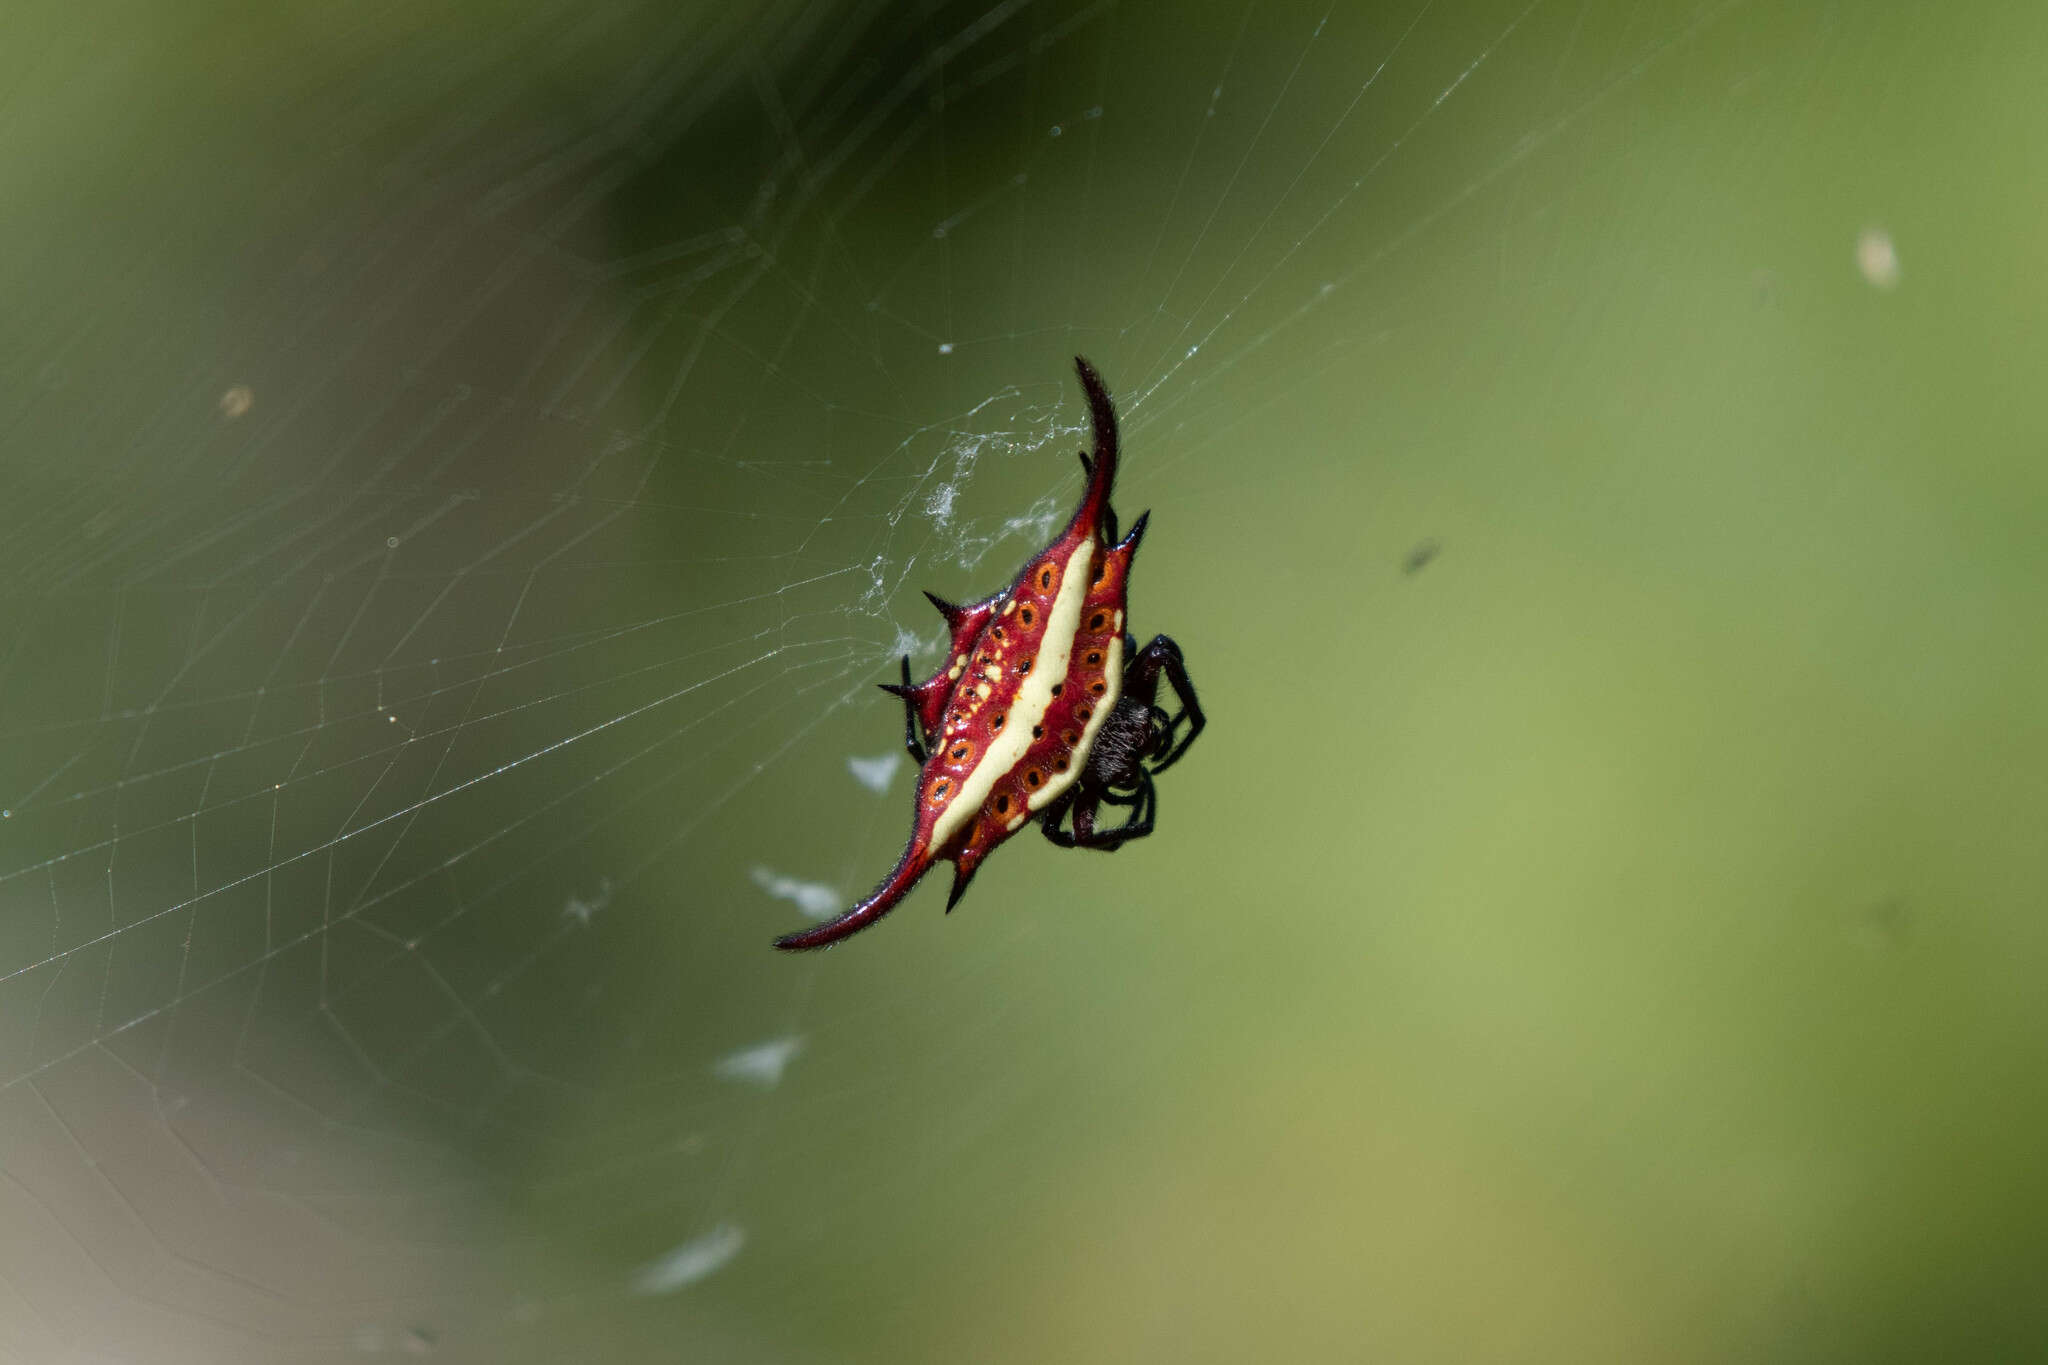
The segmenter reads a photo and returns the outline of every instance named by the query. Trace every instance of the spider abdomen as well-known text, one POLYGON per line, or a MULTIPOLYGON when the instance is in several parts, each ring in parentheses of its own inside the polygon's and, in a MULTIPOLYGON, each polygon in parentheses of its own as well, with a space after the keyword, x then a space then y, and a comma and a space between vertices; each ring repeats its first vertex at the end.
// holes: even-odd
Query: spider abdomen
POLYGON ((1120 549, 1103 546, 1093 525, 1069 535, 1022 569, 968 652, 924 774, 922 806, 935 812, 928 845, 936 857, 960 853, 974 862, 1072 784, 1115 691, 1121 647, 1121 567, 1105 570, 1120 549))

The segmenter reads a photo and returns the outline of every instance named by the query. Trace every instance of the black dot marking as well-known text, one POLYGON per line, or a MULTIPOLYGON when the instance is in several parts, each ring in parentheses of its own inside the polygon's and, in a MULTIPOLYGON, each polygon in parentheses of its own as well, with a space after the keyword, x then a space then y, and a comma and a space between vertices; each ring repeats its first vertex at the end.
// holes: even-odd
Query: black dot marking
POLYGON ((1002 729, 1006 718, 1006 714, 998 713, 989 724, 992 732, 999 731, 1002 729))
POLYGON ((1035 611, 1029 606, 1023 606, 1018 612, 1020 623, 1027 628, 1031 627, 1035 621, 1035 611))
POLYGON ((1064 683, 1055 683, 1051 689, 1051 696, 1058 697, 1063 692, 1064 683))
POLYGON ((1069 769, 1070 761, 1067 755, 1061 755, 1054 763, 1055 772, 1064 773, 1069 769))
POLYGON ((1091 719, 1093 714, 1093 707, 1084 705, 1077 708, 1075 712, 1076 719, 1084 723, 1091 719))
POLYGON ((993 634, 996 639, 1001 640, 1006 639, 1006 635, 1005 628, 999 623, 993 627, 993 634))
POLYGON ((1017 669, 1018 676, 1027 676, 1031 670, 1034 661, 1030 659, 1026 659, 1019 662, 1017 669))
POLYGON ((1010 797, 1005 794, 997 797, 995 805, 997 815, 1007 814, 1010 806, 1010 797))
POLYGON ((1035 789, 1041 786, 1043 782, 1043 776, 1038 769, 1030 769, 1025 772, 1025 781, 1027 785, 1035 789))
POLYGON ((1053 571, 1049 566, 1041 568, 1038 577, 1039 588, 1043 591, 1050 590, 1053 579, 1053 571))
POLYGON ((1086 657, 1086 663, 1090 665, 1098 665, 1102 663, 1103 657, 1101 650, 1091 650, 1086 657))
POLYGON ((1064 743, 1070 747, 1074 747, 1080 744, 1082 737, 1079 732, 1071 729, 1063 732, 1061 737, 1064 743))
POLYGON ((1104 695, 1106 691, 1106 682, 1098 677, 1090 686, 1088 690, 1091 694, 1098 697, 1104 695))
POLYGON ((949 752, 950 758, 956 762, 965 761, 971 751, 969 746, 964 740, 955 744, 949 752))
POLYGON ((1089 631, 1099 631, 1107 624, 1107 613, 1098 610, 1090 619, 1088 627, 1089 631))
POLYGON ((1032 735, 1034 739, 1041 738, 1044 732, 1042 725, 1034 725, 1032 731, 1032 735))

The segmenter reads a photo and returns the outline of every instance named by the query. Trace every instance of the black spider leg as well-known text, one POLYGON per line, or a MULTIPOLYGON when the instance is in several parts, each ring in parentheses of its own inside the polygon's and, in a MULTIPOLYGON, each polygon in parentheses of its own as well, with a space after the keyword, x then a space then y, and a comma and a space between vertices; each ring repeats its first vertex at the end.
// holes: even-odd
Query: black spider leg
POLYGON ((1125 675, 1124 694, 1140 701, 1158 715, 1165 715, 1154 703, 1162 676, 1171 685, 1182 707, 1180 713, 1164 720, 1161 745, 1162 755, 1150 768, 1153 773, 1161 772, 1179 760, 1207 723, 1178 646, 1169 636, 1158 635, 1141 651, 1135 653, 1125 675), (1185 734, 1177 733, 1183 724, 1188 727, 1185 734))
POLYGON ((1076 802, 1077 790, 1071 788, 1056 799, 1039 814, 1041 831, 1048 840, 1058 846, 1070 848, 1076 846, 1074 837, 1061 830, 1060 826, 1076 802))
POLYGON ((1142 777, 1138 789, 1127 796, 1112 792, 1104 792, 1103 799, 1105 803, 1132 808, 1130 816, 1123 824, 1106 831, 1095 831, 1099 837, 1116 839, 1118 846, 1125 840, 1143 837, 1153 832, 1158 811, 1157 789, 1150 773, 1146 772, 1142 777))
MULTIPOLYGON (((1149 722, 1152 728, 1150 748, 1156 750, 1171 746, 1161 744, 1161 740, 1167 738, 1175 726, 1180 723, 1181 718, 1172 716, 1156 703, 1156 686, 1153 693, 1154 699, 1147 706, 1149 722)), ((1139 653, 1139 647, 1134 635, 1126 632, 1123 638, 1123 656, 1126 661, 1126 681, 1130 681, 1131 667, 1135 662, 1139 653)))
POLYGON ((905 707, 905 745, 909 754, 920 767, 927 761, 928 755, 920 736, 920 713, 915 690, 911 682, 910 666, 907 654, 901 657, 902 684, 877 684, 881 689, 902 699, 905 707))
POLYGON ((1156 787, 1148 773, 1143 775, 1135 792, 1123 796, 1108 790, 1075 788, 1043 813, 1041 829, 1049 841, 1063 848, 1085 848, 1114 853, 1127 841, 1149 835, 1155 829, 1157 810, 1156 787), (1096 827, 1099 806, 1104 803, 1133 808, 1130 818, 1121 824, 1105 828, 1096 827), (1059 828, 1071 808, 1074 829, 1071 833, 1059 828))

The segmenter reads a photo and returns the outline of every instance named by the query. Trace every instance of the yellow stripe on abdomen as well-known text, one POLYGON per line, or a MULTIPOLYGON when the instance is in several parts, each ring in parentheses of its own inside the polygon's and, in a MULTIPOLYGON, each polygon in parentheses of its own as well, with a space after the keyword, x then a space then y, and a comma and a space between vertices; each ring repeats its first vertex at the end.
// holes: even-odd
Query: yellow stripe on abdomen
MULTIPOLYGON (((1032 743, 1032 730, 1040 725, 1052 702, 1052 687, 1066 677, 1088 589, 1086 568, 1097 545, 1090 535, 1069 556, 1031 673, 1013 699, 1003 731, 991 741, 985 755, 960 783, 955 799, 939 814, 932 831, 929 849, 942 849, 988 797, 997 781, 1016 766, 1032 743)), ((1091 720, 1090 737, 1107 709, 1105 705, 1091 720)))
POLYGON ((1080 742, 1075 748, 1070 765, 1065 773, 1055 773, 1046 785, 1027 799, 1027 807, 1033 811, 1039 810, 1069 788, 1078 779, 1099 730, 1120 696, 1122 637, 1118 636, 1111 640, 1105 652, 1105 681, 1107 689, 1101 697, 1095 700, 1093 713, 1085 724, 1080 742))

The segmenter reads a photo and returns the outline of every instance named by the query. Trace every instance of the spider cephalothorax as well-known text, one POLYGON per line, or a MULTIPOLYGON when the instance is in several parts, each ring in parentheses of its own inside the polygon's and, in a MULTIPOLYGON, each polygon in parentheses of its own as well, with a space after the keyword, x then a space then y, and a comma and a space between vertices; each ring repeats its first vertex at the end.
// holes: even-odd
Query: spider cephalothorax
POLYGON ((778 948, 805 949, 829 945, 867 926, 893 909, 935 862, 951 859, 956 869, 947 909, 952 910, 987 853, 1035 818, 1054 844, 1111 851, 1152 831, 1158 805, 1152 776, 1177 761, 1205 724, 1177 644, 1163 634, 1141 649, 1125 630, 1129 568, 1150 514, 1141 514, 1121 541, 1110 499, 1118 452, 1116 416, 1109 394, 1087 360, 1075 361, 1090 408, 1096 449, 1080 458, 1090 477, 1080 503, 1064 531, 999 594, 962 607, 931 597, 948 622, 952 640, 938 673, 913 686, 906 655, 900 684, 881 684, 905 702, 905 746, 920 764, 913 833, 894 871, 866 898, 831 922, 777 939, 778 948), (1154 703, 1162 677, 1173 687, 1182 708, 1172 716, 1154 703), (1097 813, 1104 803, 1131 808, 1125 821, 1098 829, 1097 813))

